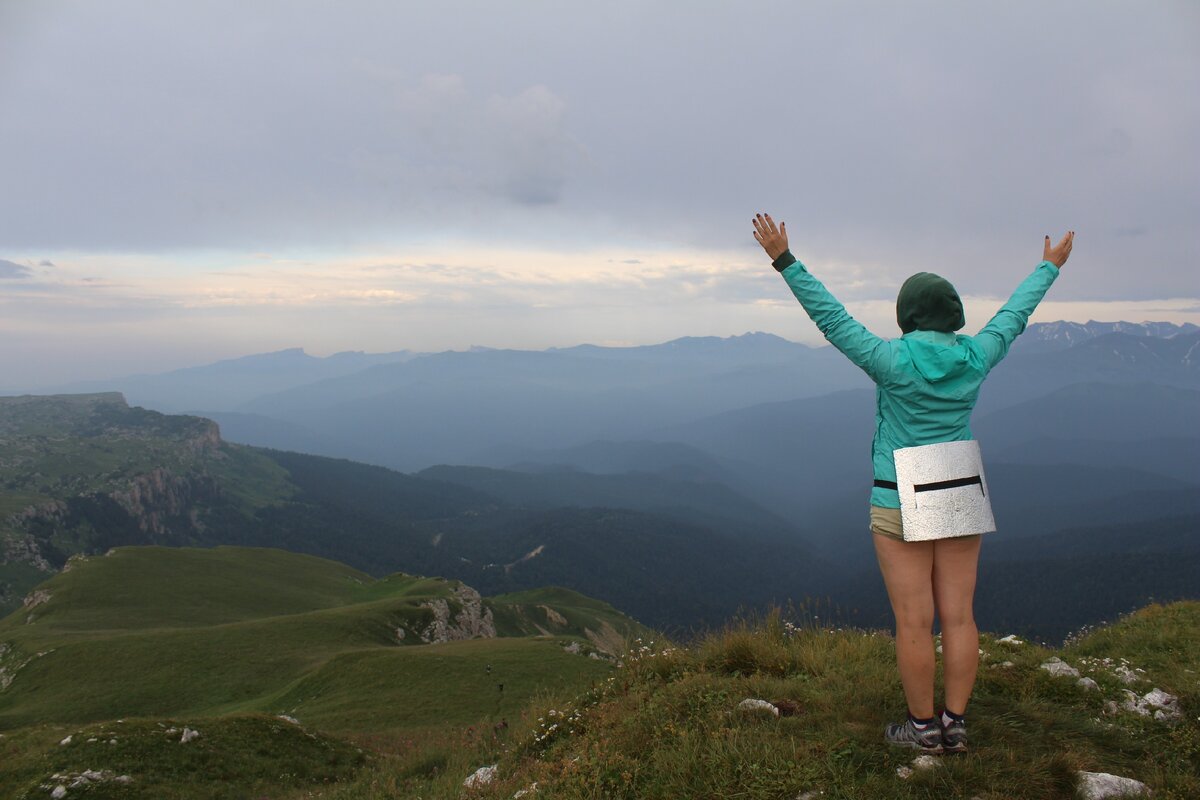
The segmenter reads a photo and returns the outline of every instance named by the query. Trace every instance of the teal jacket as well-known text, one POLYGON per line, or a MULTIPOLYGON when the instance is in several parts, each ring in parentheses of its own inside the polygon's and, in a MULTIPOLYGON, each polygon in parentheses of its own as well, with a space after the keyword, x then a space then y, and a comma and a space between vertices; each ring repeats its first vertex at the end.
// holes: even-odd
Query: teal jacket
MULTIPOLYGON (((968 424, 983 381, 992 368, 1003 359, 1016 337, 1025 329, 1027 320, 1060 272, 1051 262, 1042 261, 986 326, 975 336, 918 330, 888 341, 876 336, 851 317, 842 304, 787 251, 774 262, 798 300, 828 341, 870 377, 877 387, 876 424, 872 450, 875 479, 895 483, 894 449, 973 438, 968 424)), ((875 486, 871 490, 870 504, 888 508, 900 508, 897 490, 875 486)))

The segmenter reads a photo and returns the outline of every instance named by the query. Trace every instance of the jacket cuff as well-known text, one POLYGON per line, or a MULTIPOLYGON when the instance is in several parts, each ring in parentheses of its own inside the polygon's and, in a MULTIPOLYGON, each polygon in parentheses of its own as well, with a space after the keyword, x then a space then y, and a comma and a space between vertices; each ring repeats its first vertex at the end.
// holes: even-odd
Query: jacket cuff
POLYGON ((1052 262, 1047 260, 1043 260, 1038 266, 1046 265, 1052 268, 1057 276, 1059 272, 1060 268, 1052 262))
POLYGON ((789 266, 796 262, 797 260, 789 250, 786 250, 772 262, 772 266, 779 272, 781 272, 789 266))

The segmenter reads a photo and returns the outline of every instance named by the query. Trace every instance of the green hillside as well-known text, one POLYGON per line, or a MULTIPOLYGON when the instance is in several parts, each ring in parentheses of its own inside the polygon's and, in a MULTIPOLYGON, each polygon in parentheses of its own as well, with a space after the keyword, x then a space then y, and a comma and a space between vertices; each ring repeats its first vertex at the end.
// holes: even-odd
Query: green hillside
POLYGON ((365 734, 443 725, 516 711, 539 685, 571 685, 607 674, 611 658, 588 658, 589 653, 611 657, 623 649, 625 639, 647 630, 608 606, 570 592, 551 590, 488 600, 458 582, 396 574, 379 580, 335 562, 277 550, 230 547, 206 548, 118 548, 105 556, 73 559, 69 568, 34 590, 35 603, 0 621, 0 712, 0 729, 42 722, 89 722, 127 716, 212 715, 239 712, 287 713, 326 729, 365 734), (461 703, 424 703, 449 674, 457 675, 461 703), (505 682, 504 694, 495 702, 488 691, 505 682), (474 669, 478 682, 465 678, 474 669))
POLYGON ((1200 602, 1148 606, 1110 626, 1076 638, 1061 650, 1001 642, 999 634, 982 636, 979 677, 967 715, 971 746, 967 754, 936 757, 932 768, 913 768, 914 750, 892 749, 882 741, 883 726, 904 716, 893 638, 879 631, 788 626, 777 613, 755 623, 733 625, 684 649, 650 641, 636 650, 612 679, 566 703, 547 701, 533 705, 510 742, 450 752, 439 746, 377 765, 348 784, 314 795, 329 800, 378 800, 395 797, 498 799, 529 797, 671 800, 690 798, 877 800, 896 798, 978 798, 982 800, 1077 800, 1082 771, 1108 773, 1143 781, 1159 800, 1188 800, 1200 796, 1200 602), (1157 688, 1178 696, 1179 719, 1158 719, 1120 707, 1130 690, 1140 697, 1157 688), (1055 676, 1040 666, 1056 656, 1097 682, 1094 690, 1079 685, 1075 677, 1055 676), (762 698, 786 710, 781 716, 737 710, 740 701, 762 698), (464 792, 463 781, 480 767, 496 765, 495 779, 464 792), (1129 683, 1120 678, 1123 669, 1133 671, 1129 683))
MULTIPOLYGON (((60 780, 89 770, 106 777, 81 796, 112 798, 254 798, 352 800, 406 798, 507 800, 536 785, 536 796, 559 798, 744 798, 751 800, 809 798, 979 798, 983 800, 1076 799, 1081 770, 1111 773, 1143 781, 1159 799, 1183 800, 1200 794, 1200 602, 1148 606, 1112 625, 1075 636, 1063 649, 1001 642, 999 633, 982 635, 979 679, 968 713, 972 749, 903 778, 897 771, 912 766, 914 752, 887 748, 880 737, 883 726, 904 714, 892 638, 886 632, 792 624, 777 612, 759 621, 737 622, 684 648, 643 633, 617 666, 565 652, 562 637, 475 639, 436 645, 351 647, 253 704, 218 714, 176 714, 0 728, 0 797, 41 798, 60 780), (1178 719, 1158 719, 1121 707, 1129 690, 1140 698, 1156 688, 1177 696, 1178 719), (1097 682, 1094 690, 1040 668, 1056 656, 1097 682), (737 710, 744 698, 768 700, 786 711, 778 717, 737 710), (481 767, 495 764, 495 780, 464 790, 463 780, 481 767), (189 744, 178 740, 186 725, 201 735, 189 744)), ((605 606, 561 589, 545 589, 495 599, 515 625, 574 615, 605 612, 605 606)), ((10 643, 23 622, 5 619, 0 641, 10 643)), ((363 584, 362 594, 402 595, 391 587, 363 584)), ((1 698, 31 680, 23 669, 1 698)), ((321 579, 354 574, 333 564, 321 579)), ((132 665, 142 681, 154 676, 145 665, 132 665)))

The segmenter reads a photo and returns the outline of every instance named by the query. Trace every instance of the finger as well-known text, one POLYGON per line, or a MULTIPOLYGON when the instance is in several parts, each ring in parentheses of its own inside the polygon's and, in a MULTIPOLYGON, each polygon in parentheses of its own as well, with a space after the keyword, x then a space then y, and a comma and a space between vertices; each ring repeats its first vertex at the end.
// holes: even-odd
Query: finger
POLYGON ((786 223, 781 221, 780 226, 780 231, 782 235, 786 236, 786 223))
POLYGON ((769 214, 765 214, 764 216, 767 224, 770 231, 776 232, 777 229, 775 223, 769 214))

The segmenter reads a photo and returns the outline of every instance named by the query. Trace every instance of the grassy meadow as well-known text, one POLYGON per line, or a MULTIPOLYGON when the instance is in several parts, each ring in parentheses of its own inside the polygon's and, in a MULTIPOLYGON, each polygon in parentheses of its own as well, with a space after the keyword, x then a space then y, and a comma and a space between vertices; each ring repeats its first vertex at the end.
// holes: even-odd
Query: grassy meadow
POLYGON ((419 629, 429 611, 420 601, 454 598, 452 582, 401 575, 378 580, 335 562, 271 550, 225 547, 209 550, 121 547, 108 556, 74 560, 71 569, 44 584, 50 600, 0 621, 0 664, 13 679, 0 694, 0 796, 35 799, 93 769, 103 778, 67 796, 364 800, 399 798, 508 800, 524 790, 552 798, 732 798, 790 800, 812 791, 811 798, 1072 798, 1082 769, 1143 780, 1162 799, 1200 797, 1200 602, 1149 606, 1110 625, 1081 633, 1058 650, 984 634, 979 678, 968 714, 971 750, 900 778, 916 753, 885 746, 881 729, 905 713, 889 633, 806 623, 794 626, 783 612, 737 622, 686 645, 673 644, 589 598, 556 587, 486 599, 502 637, 429 644, 395 638, 396 625, 419 629), (1157 687, 1178 696, 1183 717, 1173 724, 1104 705, 1157 687), (1095 691, 1039 668, 1056 655, 1096 681, 1095 691), (623 645, 617 667, 598 650, 605 626, 620 634, 623 645), (766 699, 789 712, 778 717, 737 710, 745 698, 766 699), (464 788, 465 777, 496 764, 494 781, 464 788), (201 733, 193 742, 179 741, 185 726, 201 733))

